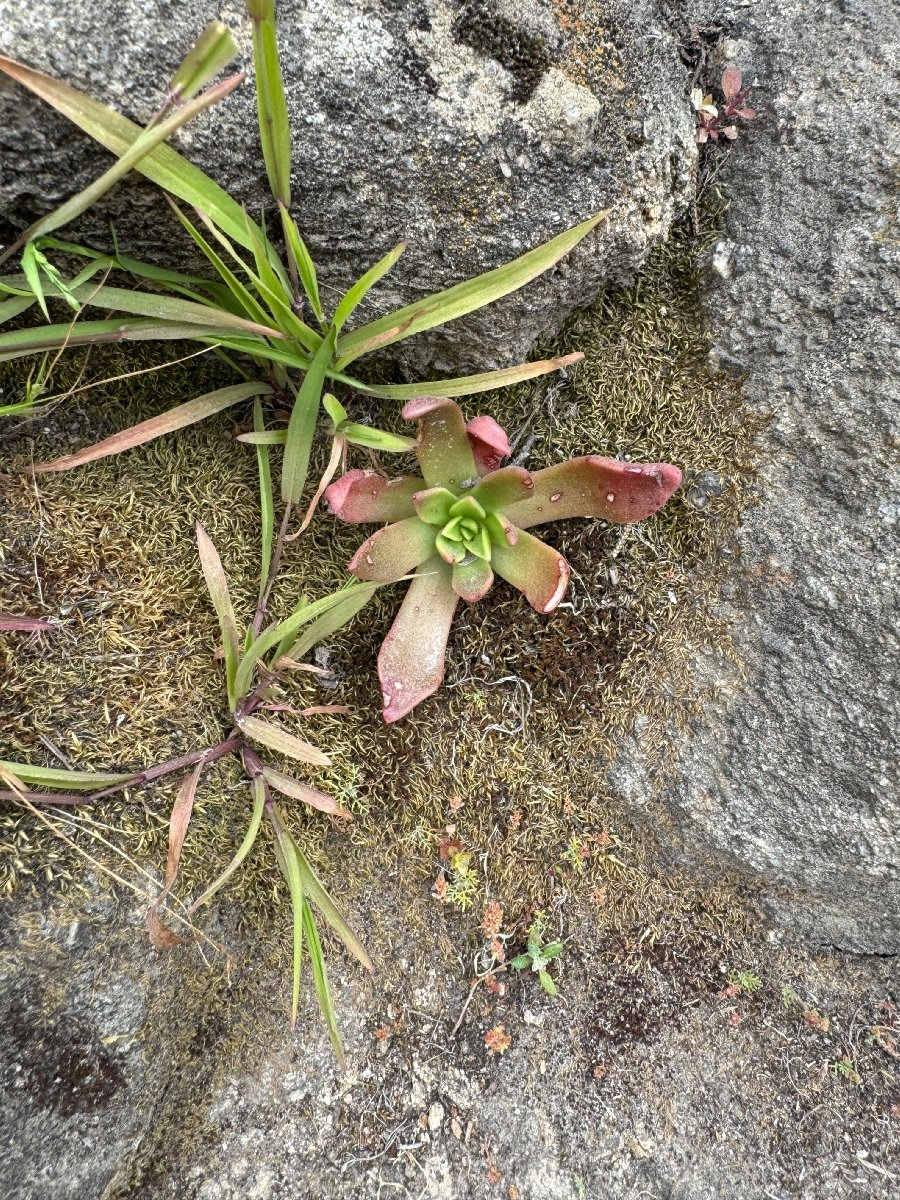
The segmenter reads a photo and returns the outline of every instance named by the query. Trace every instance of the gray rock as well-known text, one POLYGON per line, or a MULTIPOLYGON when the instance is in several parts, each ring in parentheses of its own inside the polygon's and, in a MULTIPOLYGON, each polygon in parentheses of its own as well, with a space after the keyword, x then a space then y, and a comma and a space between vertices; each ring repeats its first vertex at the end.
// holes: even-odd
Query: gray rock
MULTIPOLYGON (((411 371, 503 366, 525 355, 538 339, 556 331, 572 309, 591 300, 606 281, 628 278, 690 199, 695 155, 685 73, 657 0, 574 6, 565 32, 548 0, 393 3, 389 0, 289 0, 278 4, 282 53, 295 138, 294 173, 295 210, 331 297, 401 239, 410 238, 410 248, 374 303, 382 311, 501 264, 603 208, 613 210, 601 229, 560 268, 521 295, 398 352, 411 371)), ((181 6, 158 0, 119 0, 101 5, 75 0, 63 10, 47 0, 25 4, 0 1, 0 49, 95 95, 142 122, 151 116, 177 63, 206 21, 219 15, 235 29, 246 61, 251 62, 249 26, 241 3, 222 7, 211 0, 181 6)), ((6 83, 0 85, 0 209, 13 229, 20 228, 95 175, 107 159, 47 108, 6 83)), ((247 87, 178 135, 179 147, 254 211, 268 195, 257 138, 253 89, 247 87)), ((151 186, 135 180, 79 224, 82 237, 106 242, 110 216, 130 251, 167 262, 188 253, 183 238, 151 186)))
MULTIPOLYGON (((680 769, 667 798, 687 843, 706 846, 770 884, 767 903, 777 918, 813 942, 879 954, 900 952, 900 800, 897 776, 898 711, 897 550, 899 343, 896 321, 900 291, 896 164, 900 133, 892 100, 899 84, 897 48, 883 32, 897 27, 895 7, 885 0, 856 5, 771 0, 767 4, 735 5, 726 15, 732 40, 725 48, 749 79, 758 81, 759 120, 735 146, 720 177, 732 198, 725 237, 711 257, 709 308, 719 360, 745 370, 747 398, 772 419, 761 446, 760 504, 746 515, 741 536, 744 568, 726 610, 747 675, 743 680, 720 664, 698 668, 698 681, 714 695, 700 729, 680 746, 680 769)), ((614 772, 620 787, 638 804, 644 794, 640 752, 631 746, 614 772)), ((719 10, 691 1, 683 5, 684 18, 708 26, 719 10)))

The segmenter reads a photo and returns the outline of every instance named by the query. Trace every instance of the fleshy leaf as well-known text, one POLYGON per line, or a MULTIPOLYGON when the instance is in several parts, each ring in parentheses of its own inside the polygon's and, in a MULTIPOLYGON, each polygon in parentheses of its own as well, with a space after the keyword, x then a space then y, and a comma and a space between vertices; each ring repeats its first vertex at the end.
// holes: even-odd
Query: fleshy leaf
POLYGON ((502 427, 489 415, 479 415, 468 422, 466 428, 479 474, 485 475, 498 469, 503 458, 508 458, 512 453, 508 438, 502 427))
POLYGON ((413 498, 415 509, 420 519, 426 523, 440 528, 444 526, 449 519, 451 509, 457 500, 457 496, 446 488, 440 487, 434 487, 416 493, 413 498))
POLYGON ((362 581, 385 583, 396 581, 430 558, 434 550, 435 528, 425 524, 416 516, 386 526, 367 539, 357 551, 347 569, 362 581))
POLYGON ((389 481, 373 471, 355 469, 346 473, 326 490, 325 499, 330 512, 341 520, 351 523, 376 523, 397 521, 414 515, 413 496, 424 488, 426 482, 420 477, 399 477, 389 481))
POLYGON ((508 466, 483 477, 470 494, 489 512, 504 511, 509 506, 530 498, 534 490, 534 484, 530 473, 522 467, 508 466))
POLYGON ((459 487, 477 477, 476 465, 468 439, 462 412, 454 402, 438 397, 420 396, 405 405, 401 414, 406 421, 419 421, 419 433, 415 452, 427 486, 459 487))
POLYGON ((504 510, 507 517, 521 530, 546 522, 575 517, 600 517, 615 523, 629 523, 645 519, 664 505, 682 482, 681 470, 669 464, 638 464, 595 456, 569 460, 533 474, 534 490, 531 498, 510 506, 504 510))
POLYGON ((494 546, 491 558, 491 563, 496 573, 522 592, 531 605, 541 614, 548 614, 559 604, 568 586, 570 575, 570 569, 564 557, 555 550, 531 535, 520 530, 515 546, 494 546))
POLYGON ((452 586, 455 593, 470 604, 483 598, 493 584, 494 576, 490 564, 485 559, 470 555, 467 560, 454 566, 452 577, 452 586))
POLYGON ((378 663, 384 703, 383 715, 386 722, 393 722, 404 716, 417 704, 439 688, 444 677, 446 645, 458 599, 453 589, 451 569, 439 558, 435 557, 422 565, 412 581, 399 611, 379 653, 378 663))

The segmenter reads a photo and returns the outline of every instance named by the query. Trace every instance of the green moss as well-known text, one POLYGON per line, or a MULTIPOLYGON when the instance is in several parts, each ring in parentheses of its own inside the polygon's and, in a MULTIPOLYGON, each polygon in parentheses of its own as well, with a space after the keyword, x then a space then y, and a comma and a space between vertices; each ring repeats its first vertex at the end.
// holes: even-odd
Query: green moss
MULTIPOLYGON (((327 692, 315 678, 300 674, 284 688, 291 705, 343 702, 350 715, 284 720, 332 754, 335 766, 315 777, 354 811, 350 831, 320 815, 291 811, 291 823, 334 889, 369 926, 370 948, 390 973, 391 922, 431 931, 437 909, 430 890, 440 867, 436 844, 450 826, 473 856, 474 904, 455 934, 475 937, 484 897, 499 899, 511 924, 561 897, 594 897, 597 922, 614 930, 650 930, 653 937, 703 936, 741 919, 728 888, 708 888, 662 865, 651 832, 632 826, 604 782, 604 769, 638 717, 659 780, 664 777, 670 733, 700 715, 690 667, 704 647, 730 652, 714 603, 752 472, 754 431, 733 381, 707 373, 694 242, 679 234, 656 252, 632 288, 613 290, 570 320, 552 351, 584 350, 587 359, 571 379, 528 384, 464 403, 467 412, 490 411, 506 426, 533 469, 585 451, 678 462, 687 484, 662 512, 636 528, 572 522, 547 530, 574 567, 568 603, 549 619, 537 616, 513 590, 497 584, 488 600, 462 612, 450 641, 446 687, 394 728, 382 725, 375 657, 403 591, 387 588, 327 650, 337 686, 327 692), (688 502, 693 477, 705 471, 720 477, 723 487, 702 510, 688 502), (400 890, 402 909, 367 916, 389 875, 400 890)), ((222 553, 240 612, 249 617, 257 572, 257 487, 253 452, 230 438, 236 416, 230 413, 114 459, 39 481, 15 472, 3 487, 0 609, 64 615, 58 634, 39 639, 10 636, 1 642, 0 756, 55 763, 50 744, 78 766, 132 768, 217 740, 226 726, 214 616, 202 588, 192 524, 201 519, 222 553)), ((14 466, 70 448, 229 380, 220 367, 202 359, 75 397, 22 431, 14 466)), ((249 794, 235 763, 223 762, 204 778, 184 854, 179 891, 185 897, 215 876, 241 839, 249 813, 249 794)), ((98 832, 158 877, 164 863, 172 784, 111 802, 91 814, 103 829, 63 827, 95 859, 130 872, 96 837, 98 832)), ((8 807, 0 817, 0 879, 7 892, 24 884, 56 891, 80 887, 85 863, 27 812, 8 807)), ((303 592, 317 596, 337 584, 362 532, 321 514, 289 551, 276 602, 282 611, 303 592)), ((230 890, 235 930, 257 940, 272 925, 286 933, 286 907, 271 852, 262 840, 230 890)), ((106 348, 88 360, 87 378, 147 366, 148 349, 106 348)), ((17 362, 3 370, 4 396, 14 398, 26 372, 17 362)), ((68 384, 85 363, 72 357, 57 381, 68 384)), ((395 408, 378 419, 401 426, 395 408)))

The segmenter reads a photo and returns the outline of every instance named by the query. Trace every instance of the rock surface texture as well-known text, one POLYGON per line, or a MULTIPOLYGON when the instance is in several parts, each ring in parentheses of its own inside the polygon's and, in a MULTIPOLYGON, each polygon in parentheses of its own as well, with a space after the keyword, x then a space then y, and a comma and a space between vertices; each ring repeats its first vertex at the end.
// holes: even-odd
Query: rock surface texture
MULTIPOLYGON (((898 790, 898 518, 900 426, 900 216, 896 176, 900 128, 890 100, 900 85, 900 32, 895 5, 879 0, 835 4, 771 1, 761 5, 684 5, 685 18, 702 26, 725 26, 725 54, 760 84, 754 97, 760 116, 719 176, 733 199, 725 232, 711 259, 709 308, 719 369, 745 373, 747 399, 772 419, 763 440, 758 506, 746 515, 742 535, 743 574, 730 591, 727 610, 747 674, 743 681, 705 665, 700 678, 716 695, 701 728, 682 746, 679 779, 668 795, 688 843, 701 842, 776 887, 768 902, 774 914, 811 941, 872 953, 900 953, 900 794, 898 790)), ((629 791, 639 777, 626 768, 620 775, 629 791)))
MULTIPOLYGON (((506 365, 526 355, 537 339, 554 333, 572 309, 591 300, 606 281, 628 278, 690 200, 695 150, 683 69, 656 0, 596 5, 586 0, 471 0, 464 4, 425 0, 403 5, 388 0, 286 0, 277 4, 283 62, 295 141, 293 182, 295 210, 326 285, 344 287, 400 240, 409 238, 409 250, 374 303, 392 307, 502 264, 601 209, 612 210, 600 231, 559 269, 518 296, 402 350, 404 364, 417 371, 506 365)), ((235 28, 247 64, 253 61, 244 5, 198 0, 186 7, 157 0, 74 1, 63 10, 46 0, 26 4, 0 1, 0 52, 58 76, 144 122, 153 114, 175 67, 207 20, 220 16, 235 28)), ((0 83, 0 212, 18 229, 96 174, 107 158, 43 105, 0 83)), ((254 91, 248 86, 181 134, 180 148, 251 209, 268 197, 257 138, 254 91)), ((181 234, 151 187, 135 182, 110 200, 105 217, 88 216, 80 229, 87 238, 106 240, 109 215, 115 219, 122 243, 164 261, 186 252, 181 234)))

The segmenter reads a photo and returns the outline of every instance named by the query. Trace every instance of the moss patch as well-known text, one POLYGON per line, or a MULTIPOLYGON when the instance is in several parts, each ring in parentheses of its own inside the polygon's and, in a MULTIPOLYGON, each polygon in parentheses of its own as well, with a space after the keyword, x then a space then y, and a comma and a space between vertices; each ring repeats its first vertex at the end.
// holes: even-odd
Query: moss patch
MULTIPOLYGON (((391 922, 399 919, 422 932, 432 953, 437 922, 448 953, 460 937, 475 937, 484 898, 499 899, 513 928, 535 908, 591 896, 598 924, 631 939, 721 938, 744 922, 728 886, 705 887, 662 864, 651 834, 630 824, 604 782, 604 769, 637 719, 662 779, 672 727, 683 727, 699 714, 690 665, 706 648, 728 653, 727 635, 712 609, 752 470, 753 431, 734 382, 707 373, 695 243, 679 234, 657 252, 632 288, 613 290, 571 320, 551 350, 583 349, 587 359, 572 378, 526 385, 465 402, 466 412, 489 411, 504 424, 531 469, 589 451, 679 463, 686 485, 662 513, 634 528, 576 521, 548 528, 547 537, 573 564, 573 587, 565 606, 548 620, 532 612, 518 594, 500 583, 486 601, 462 612, 451 638, 445 688, 395 728, 382 725, 374 656, 403 592, 387 588, 324 652, 336 686, 300 675, 284 689, 288 704, 349 704, 348 717, 283 718, 334 756, 335 766, 315 779, 354 810, 350 832, 318 814, 290 813, 296 831, 335 890, 362 919, 390 876, 403 901, 388 921, 372 917, 373 956, 390 966, 391 922), (437 847, 445 836, 459 838, 472 856, 468 875, 447 873, 451 901, 470 915, 439 911, 430 889, 443 866, 437 847), (702 508, 694 486, 700 477, 716 481, 702 508)), ((257 584, 257 488, 254 454, 231 438, 236 410, 181 434, 75 472, 39 480, 20 473, 2 487, 0 609, 61 616, 59 632, 39 639, 11 635, 1 642, 0 756, 58 765, 61 755, 77 766, 134 768, 218 739, 226 727, 214 617, 202 587, 192 525, 201 519, 221 551, 239 612, 248 618, 257 584)), ((14 466, 71 448, 230 379, 202 359, 86 393, 22 429, 14 466)), ((242 837, 250 799, 235 765, 225 762, 208 772, 201 789, 182 864, 182 895, 213 879, 242 837)), ((0 819, 2 887, 78 885, 84 864, 29 814, 8 807, 0 819)), ((289 552, 275 610, 333 587, 364 533, 321 514, 289 552)), ((137 792, 93 812, 103 836, 157 876, 162 869, 173 786, 137 792)), ((286 917, 274 859, 263 840, 233 885, 235 931, 254 933, 286 917)), ((146 351, 107 347, 87 364, 95 378, 146 364, 146 351)), ((66 830, 98 859, 129 872, 91 830, 66 830)), ((3 369, 4 396, 14 398, 25 371, 17 362, 3 369)), ((394 409, 378 419, 400 428, 394 409)))

